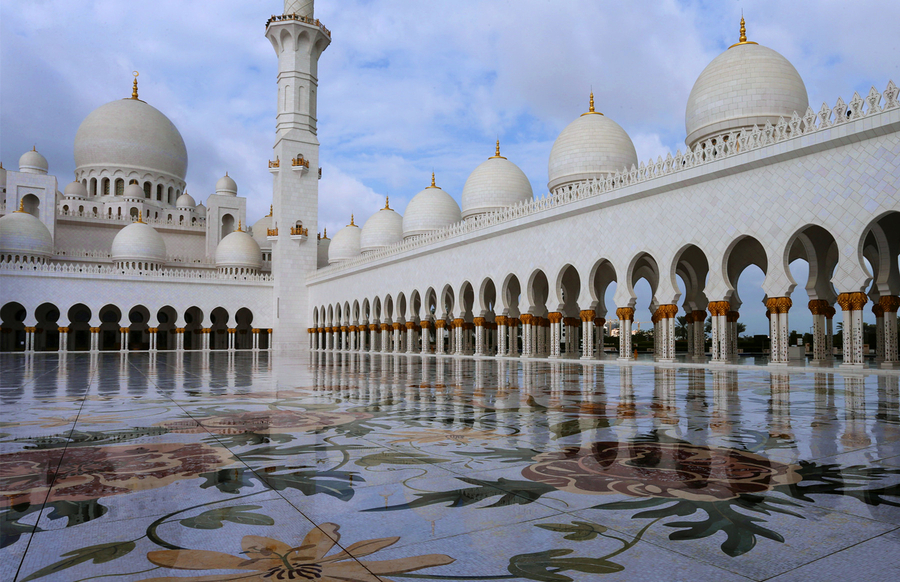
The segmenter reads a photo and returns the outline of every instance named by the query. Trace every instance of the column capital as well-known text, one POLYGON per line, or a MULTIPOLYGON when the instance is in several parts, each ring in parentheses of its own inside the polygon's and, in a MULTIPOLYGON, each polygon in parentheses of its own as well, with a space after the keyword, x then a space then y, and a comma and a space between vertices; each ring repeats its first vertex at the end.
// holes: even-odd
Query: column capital
POLYGON ((563 318, 563 314, 560 312, 549 312, 547 318, 551 323, 559 323, 561 322, 563 318))
POLYGON ((773 297, 766 300, 765 304, 770 313, 775 313, 784 314, 788 313, 792 305, 792 300, 788 297, 773 297))
POLYGON ((452 327, 458 328, 462 328, 465 324, 465 320, 462 318, 454 318, 452 322, 452 327))
POLYGON ((580 310, 580 317, 582 322, 589 322, 594 320, 596 314, 594 310, 580 310))
POLYGON ((130 331, 128 327, 120 327, 119 330, 122 333, 127 333, 130 331))
POLYGON ((830 306, 827 300, 810 300, 808 306, 808 307, 812 315, 824 315, 826 309, 830 306))
POLYGON ((483 327, 485 323, 485 318, 481 317, 474 317, 473 320, 474 326, 479 327, 483 327))
POLYGON ((885 312, 883 307, 879 304, 874 304, 872 307, 872 311, 876 318, 883 318, 885 312))
POLYGON ((578 327, 581 322, 581 320, 576 318, 570 317, 566 317, 564 318, 563 319, 563 324, 570 327, 578 327))
POLYGON ((69 331, 69 327, 58 327, 58 332, 63 333, 68 333, 69 331))
POLYGON ((740 315, 738 311, 729 311, 726 315, 726 321, 729 322, 737 322, 739 318, 740 315))
POLYGON ((517 327, 521 319, 513 317, 508 317, 507 319, 507 323, 508 327, 517 327))
MULTIPOLYGON (((148 333, 152 333, 150 334, 156 333, 158 332, 158 328, 153 327, 149 327, 148 329, 148 333)), ((69 328, 65 328, 67 332, 68 329, 69 328)))
POLYGON ((896 296, 886 295, 879 298, 879 305, 881 306, 885 313, 896 313, 900 307, 900 297, 896 296))
POLYGON ((838 295, 837 301, 843 311, 857 311, 862 310, 865 305, 868 301, 868 298, 866 294, 861 292, 856 292, 852 293, 842 293, 838 295))
POLYGON ((673 304, 664 304, 659 307, 659 310, 663 318, 670 319, 675 318, 677 314, 679 309, 677 305, 673 304))
POLYGON ((500 315, 502 316, 497 316, 495 317, 495 321, 498 326, 506 326, 508 322, 508 316, 504 316, 500 315))
MULTIPOLYGON (((260 329, 258 328, 254 328, 250 331, 254 334, 256 334, 260 333, 260 329)), ((311 328, 311 331, 314 332, 316 331, 316 328, 311 328)))
POLYGON ((692 320, 695 323, 701 323, 705 320, 706 316, 706 312, 702 310, 695 310, 691 312, 692 320))
POLYGON ((89 329, 91 333, 99 333, 100 331, 100 327, 91 327, 89 329))
POLYGON ((730 302, 726 301, 714 301, 709 303, 708 308, 710 315, 714 317, 717 316, 723 316, 727 314, 730 309, 730 302))
POLYGON ((624 320, 633 321, 634 313, 634 308, 630 307, 621 307, 616 309, 616 314, 619 320, 624 320))
POLYGON ((422 320, 420 323, 421 329, 426 330, 430 328, 432 323, 428 320, 422 320))
POLYGON ((436 329, 440 329, 444 328, 447 322, 443 319, 436 319, 434 323, 436 329))
POLYGON ((534 322, 534 316, 531 314, 526 314, 528 313, 520 315, 520 319, 523 325, 532 325, 534 322))
POLYGON ((606 319, 604 318, 595 318, 593 322, 596 327, 602 327, 606 324, 606 319))

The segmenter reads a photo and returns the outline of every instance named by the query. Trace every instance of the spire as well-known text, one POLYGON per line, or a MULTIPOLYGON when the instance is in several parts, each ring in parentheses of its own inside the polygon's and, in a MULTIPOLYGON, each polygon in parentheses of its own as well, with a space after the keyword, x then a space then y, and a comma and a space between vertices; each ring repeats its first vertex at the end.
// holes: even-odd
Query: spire
POLYGON ((431 180, 431 185, 428 187, 426 188, 437 188, 435 181, 435 174, 433 170, 431 180))
POLYGON ((729 48, 736 46, 747 44, 758 44, 752 41, 747 41, 745 21, 742 13, 740 24, 740 31, 739 42, 732 45, 729 48))
POLYGON ((354 216, 355 215, 351 214, 351 221, 349 225, 347 226, 356 226, 354 222, 354 216))
POLYGON ((384 209, 389 210, 390 210, 389 203, 389 197, 386 196, 386 200, 384 209))
POLYGON ((138 216, 137 222, 143 224, 142 216, 143 216, 141 211, 139 211, 138 216))
MULTIPOLYGON (((273 205, 270 205, 270 211, 268 216, 270 217, 273 216, 273 205)), ((226 174, 227 176, 227 173, 226 174)))
POLYGON ((600 112, 595 111, 594 98, 592 89, 590 93, 589 104, 589 111, 581 115, 583 116, 586 115, 593 114, 604 115, 600 112))
POLYGON ((242 232, 242 223, 240 219, 239 222, 238 226, 236 230, 236 232, 242 232))
POLYGON ((24 199, 20 199, 19 203, 19 207, 17 211, 15 212, 24 213, 25 213, 24 206, 24 199))
POLYGON ((495 155, 488 159, 506 159, 506 158, 500 155, 500 143, 499 138, 496 142, 495 155))
POLYGON ((139 71, 133 71, 134 78, 132 94, 131 98, 138 101, 138 81, 137 79, 139 75, 139 71))
POLYGON ((323 234, 322 238, 324 239, 328 239, 327 234, 327 228, 324 228, 323 230, 323 234))

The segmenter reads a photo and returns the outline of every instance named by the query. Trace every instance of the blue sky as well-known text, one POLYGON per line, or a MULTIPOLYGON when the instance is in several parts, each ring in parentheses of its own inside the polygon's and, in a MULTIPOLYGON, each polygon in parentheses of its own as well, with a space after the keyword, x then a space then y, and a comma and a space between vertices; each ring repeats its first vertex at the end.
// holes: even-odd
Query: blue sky
MULTIPOLYGON (((315 13, 333 32, 333 43, 320 59, 318 112, 321 166, 320 223, 333 233, 355 214, 358 224, 382 206, 385 194, 398 211, 429 182, 433 168, 439 185, 458 199, 467 175, 493 152, 494 139, 500 138, 504 155, 523 169, 538 195, 546 191, 548 152, 562 128, 586 109, 588 92, 593 88, 598 109, 619 123, 632 137, 640 159, 647 160, 684 146, 684 107, 694 79, 713 58, 736 40, 741 10, 747 18, 748 37, 784 54, 803 76, 813 107, 900 80, 896 24, 900 19, 900 2, 842 2, 725 1, 717 2, 572 2, 539 0, 448 2, 321 0, 315 13)), ((64 186, 74 170, 72 143, 79 124, 95 107, 130 94, 131 70, 140 70, 141 97, 171 118, 184 137, 189 153, 188 192, 203 201, 226 170, 237 180, 252 222, 269 211, 272 179, 266 168, 274 135, 276 59, 263 31, 266 18, 282 11, 282 2, 159 0, 149 3, 102 0, 0 0, 0 161, 14 168, 19 155, 36 144, 64 186)), ((759 285, 748 272, 739 289, 747 310, 761 299, 742 287, 759 285)), ((753 315, 750 331, 764 332, 766 318, 753 315)), ((806 304, 801 288, 795 294, 795 305, 806 304)), ((639 308, 649 300, 639 296, 639 308)))

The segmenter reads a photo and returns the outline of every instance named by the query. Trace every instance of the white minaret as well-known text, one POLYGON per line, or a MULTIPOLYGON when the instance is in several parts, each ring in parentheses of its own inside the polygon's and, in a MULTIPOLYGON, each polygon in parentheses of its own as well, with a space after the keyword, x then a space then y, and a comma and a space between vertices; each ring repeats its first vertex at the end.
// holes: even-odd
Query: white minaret
POLYGON ((275 277, 274 290, 274 349, 294 351, 306 346, 306 337, 310 313, 305 277, 316 270, 317 259, 316 235, 317 231, 319 147, 316 132, 317 66, 319 57, 330 43, 330 32, 314 18, 313 0, 284 0, 284 14, 272 17, 267 24, 266 35, 272 44, 278 58, 278 92, 276 136, 270 168, 274 176, 273 195, 273 227, 277 229, 277 241, 273 243, 272 270, 275 277), (300 224, 311 236, 301 237, 295 229, 300 224))

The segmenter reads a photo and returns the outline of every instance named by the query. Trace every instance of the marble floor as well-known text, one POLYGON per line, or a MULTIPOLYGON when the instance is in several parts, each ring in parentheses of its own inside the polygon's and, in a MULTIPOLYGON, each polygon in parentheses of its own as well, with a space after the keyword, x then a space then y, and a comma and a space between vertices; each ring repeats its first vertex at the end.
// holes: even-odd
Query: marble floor
POLYGON ((779 580, 900 580, 900 398, 897 373, 849 374, 839 370, 695 367, 458 359, 397 355, 218 353, 0 355, 0 580, 222 581, 599 580, 779 580))

